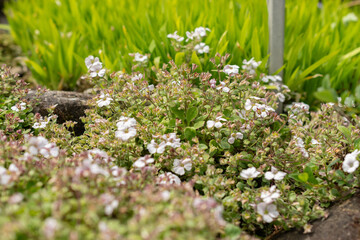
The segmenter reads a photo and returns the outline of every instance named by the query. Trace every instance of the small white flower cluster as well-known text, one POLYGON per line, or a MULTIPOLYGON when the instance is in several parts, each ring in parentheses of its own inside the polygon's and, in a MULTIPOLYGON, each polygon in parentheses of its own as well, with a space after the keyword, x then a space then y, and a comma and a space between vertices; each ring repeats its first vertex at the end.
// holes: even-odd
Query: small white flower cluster
POLYGON ((258 177, 261 173, 258 171, 257 171, 255 167, 251 167, 246 169, 245 169, 240 172, 240 176, 245 179, 252 179, 258 177))
POLYGON ((199 54, 208 53, 209 53, 210 49, 209 46, 202 42, 200 43, 196 45, 195 44, 194 50, 198 52, 199 54))
POLYGON ((294 136, 295 144, 296 146, 300 148, 301 154, 302 152, 303 157, 308 158, 309 156, 309 154, 305 148, 304 142, 300 137, 294 136))
POLYGON ((214 127, 217 128, 221 128, 223 125, 224 124, 220 121, 228 121, 220 116, 218 116, 217 118, 216 116, 216 121, 210 120, 207 121, 207 128, 210 129, 214 127))
MULTIPOLYGON (((207 35, 206 31, 211 31, 209 28, 199 27, 192 32, 187 31, 186 34, 187 38, 186 42, 188 42, 190 40, 200 40, 207 35)), ((210 49, 209 46, 202 42, 195 45, 194 50, 198 52, 200 54, 209 53, 210 49)), ((168 38, 176 40, 178 42, 182 42, 184 39, 184 37, 178 35, 176 30, 175 32, 167 35, 168 38)))
POLYGON ((124 168, 119 168, 119 167, 115 165, 116 166, 111 167, 111 174, 113 178, 113 180, 117 182, 117 186, 124 185, 126 184, 125 178, 127 173, 127 170, 124 168))
POLYGON ((207 35, 206 32, 207 31, 212 31, 208 28, 206 28, 199 26, 201 27, 195 28, 196 29, 192 32, 187 31, 186 34, 186 35, 188 39, 186 41, 197 39, 197 40, 201 40, 201 38, 205 37, 207 35))
POLYGON ((48 117, 47 121, 44 121, 43 117, 40 117, 39 122, 34 123, 32 127, 35 129, 37 129, 41 128, 41 129, 46 127, 52 117, 51 115, 50 117, 48 117))
POLYGON ((266 172, 265 175, 265 179, 270 180, 274 179, 275 181, 279 181, 283 179, 286 175, 286 173, 278 170, 278 169, 272 166, 271 167, 271 171, 266 172))
POLYGON ((119 203, 119 201, 113 195, 108 193, 105 193, 100 196, 100 200, 103 205, 105 205, 104 213, 108 216, 112 215, 113 211, 118 207, 119 203))
POLYGON ((60 229, 60 225, 56 219, 51 217, 45 219, 42 231, 46 237, 46 239, 53 239, 55 235, 56 231, 60 229))
POLYGON ((111 102, 112 100, 113 102, 113 98, 111 98, 109 94, 107 94, 101 93, 100 97, 99 97, 100 99, 96 102, 98 106, 99 107, 108 106, 111 102))
POLYGON ((116 125, 118 130, 115 133, 115 137, 118 138, 123 141, 127 141, 131 138, 135 137, 137 132, 136 129, 137 122, 136 121, 134 118, 130 118, 122 116, 116 125))
POLYGON ((220 84, 221 85, 216 88, 217 90, 221 90, 226 93, 228 93, 230 90, 230 88, 226 86, 226 83, 222 81, 221 80, 220 84))
MULTIPOLYGON (((261 117, 264 118, 270 115, 271 112, 275 112, 275 110, 271 107, 265 104, 262 104, 254 103, 249 99, 247 99, 245 103, 245 110, 249 111, 250 110, 254 111, 257 117, 261 117)), ((260 98, 254 97, 250 97, 250 98, 258 100, 260 100, 260 98)))
POLYGON ((236 139, 243 139, 243 134, 240 132, 236 132, 238 133, 233 133, 231 134, 229 140, 228 138, 228 142, 229 144, 233 144, 234 143, 236 139))
POLYGON ((174 33, 170 34, 167 35, 168 38, 176 40, 178 42, 182 42, 184 39, 185 38, 180 36, 176 33, 179 31, 175 31, 174 33))
POLYGON ((161 185, 166 185, 171 184, 180 185, 181 183, 181 181, 179 177, 174 174, 170 172, 166 172, 162 174, 160 174, 157 178, 157 183, 161 185))
POLYGON ((92 149, 94 150, 87 151, 87 156, 82 162, 82 164, 75 169, 75 173, 77 176, 81 176, 98 175, 109 176, 109 172, 101 167, 100 166, 99 164, 103 162, 107 162, 109 161, 108 156, 106 153, 98 149, 92 149))
POLYGON ((270 223, 279 216, 279 213, 276 206, 273 202, 280 197, 280 191, 276 189, 276 185, 272 186, 271 186, 269 190, 261 192, 261 196, 260 196, 263 202, 260 203, 256 205, 256 209, 258 213, 262 216, 262 218, 266 223, 270 223))
POLYGON ((160 140, 160 143, 154 139, 152 139, 150 143, 147 146, 148 151, 152 154, 158 153, 160 154, 164 152, 166 147, 166 146, 170 146, 172 148, 177 148, 181 146, 180 139, 176 137, 176 133, 168 133, 170 134, 165 134, 159 137, 155 136, 153 137, 161 139, 160 140))
POLYGON ((134 74, 131 79, 133 81, 137 81, 143 79, 143 77, 144 77, 142 73, 137 73, 139 74, 134 74))
POLYGON ((291 110, 293 114, 289 117, 291 118, 291 117, 295 118, 294 114, 304 113, 308 114, 310 106, 302 102, 294 102, 290 105, 288 105, 284 108, 287 110, 291 110))
POLYGON ((90 73, 90 77, 94 78, 97 77, 102 77, 104 76, 106 71, 103 67, 101 62, 100 62, 98 57, 95 57, 91 55, 85 59, 85 64, 88 69, 89 73, 90 73))
POLYGON ((27 151, 24 155, 24 159, 31 157, 37 159, 37 155, 39 154, 46 158, 54 157, 58 157, 59 153, 59 149, 56 145, 55 143, 48 142, 48 140, 41 136, 37 136, 39 137, 31 137, 27 140, 29 145, 27 151))
POLYGON ((12 110, 16 112, 22 111, 26 109, 26 103, 24 102, 20 102, 15 105, 11 107, 11 111, 12 110))
POLYGON ((346 155, 344 161, 342 165, 343 170, 348 173, 353 173, 359 166, 359 160, 358 162, 357 157, 360 153, 360 151, 358 150, 353 151, 353 152, 346 155))
POLYGON ((257 62, 253 59, 255 58, 251 58, 249 61, 245 60, 243 60, 243 62, 242 69, 244 70, 251 75, 255 75, 256 74, 256 70, 260 65, 262 63, 261 61, 257 62))
POLYGON ((14 163, 10 164, 9 168, 7 169, 1 166, 0 167, 0 185, 8 185, 12 180, 14 176, 19 175, 20 175, 20 171, 14 163))
POLYGON ((148 155, 147 155, 143 157, 141 157, 137 160, 134 162, 133 166, 137 169, 141 169, 147 166, 148 164, 153 163, 154 163, 154 159, 152 158, 148 155))
POLYGON ((192 163, 190 158, 186 158, 181 160, 178 159, 174 159, 173 165, 173 169, 171 170, 175 171, 173 172, 179 175, 183 175, 185 174, 185 170, 190 171, 192 168, 192 163))
POLYGON ((239 73, 239 66, 235 65, 225 65, 223 69, 223 72, 228 75, 231 76, 232 76, 239 73))
POLYGON ((275 82, 282 82, 282 80, 281 76, 277 75, 273 76, 269 75, 266 75, 262 77, 261 80, 266 83, 270 82, 268 81, 275 82))
POLYGON ((144 55, 141 54, 137 52, 138 53, 129 53, 129 56, 135 57, 134 58, 133 62, 134 61, 139 63, 143 63, 147 61, 148 60, 148 56, 144 55))

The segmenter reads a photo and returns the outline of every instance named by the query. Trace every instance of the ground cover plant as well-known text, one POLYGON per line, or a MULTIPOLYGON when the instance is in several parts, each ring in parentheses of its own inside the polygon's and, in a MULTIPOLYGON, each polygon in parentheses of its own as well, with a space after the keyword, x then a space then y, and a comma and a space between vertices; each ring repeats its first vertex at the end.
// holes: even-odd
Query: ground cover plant
POLYGON ((253 59, 245 60, 241 66, 229 64, 229 55, 217 55, 209 59, 213 71, 200 71, 196 64, 177 64, 173 61, 158 67, 148 67, 143 55, 135 52, 132 57, 136 62, 131 73, 109 71, 97 56, 88 56, 83 64, 89 71, 84 77, 94 84, 97 95, 89 102, 90 108, 82 120, 85 124, 85 133, 77 138, 66 129, 74 123, 57 124, 55 115, 44 117, 30 113, 34 103, 24 101, 25 87, 5 69, 1 70, 2 83, 0 103, 1 110, 0 187, 0 227, 3 239, 95 239, 185 239, 249 239, 248 234, 265 237, 293 227, 303 227, 305 232, 311 231, 310 220, 326 216, 326 206, 356 191, 359 177, 360 132, 359 117, 343 117, 343 105, 336 103, 323 104, 317 112, 309 112, 309 106, 299 102, 291 103, 281 115, 276 112, 279 102, 285 102, 292 94, 287 86, 280 84, 279 77, 264 74, 259 71, 261 64, 253 59))
MULTIPOLYGON (((204 55, 204 62, 194 62, 205 71, 213 68, 207 59, 217 53, 231 52, 230 64, 239 64, 244 60, 253 57, 258 61, 267 59, 268 36, 266 0, 247 1, 243 0, 194 1, 184 0, 180 1, 156 0, 120 1, 85 1, 59 0, 55 1, 39 0, 23 0, 19 1, 11 1, 7 8, 7 14, 12 33, 16 41, 29 55, 28 65, 38 81, 52 89, 74 89, 77 79, 87 70, 81 63, 88 54, 98 55, 108 68, 114 71, 124 69, 129 73, 133 62, 129 53, 139 52, 149 55, 149 63, 157 67, 171 60, 184 61, 171 46, 172 41, 167 34, 176 32, 185 39, 177 38, 182 44, 189 39, 197 26, 201 25, 213 29, 203 41, 209 47, 203 51, 197 51, 198 58, 204 55)), ((290 89, 302 92, 307 101, 312 103, 318 101, 337 102, 337 97, 341 97, 350 112, 355 112, 354 105, 360 101, 359 73, 360 51, 359 47, 360 41, 356 33, 360 31, 358 5, 349 5, 349 1, 315 1, 311 0, 301 1, 286 1, 285 73, 284 80, 290 89)))

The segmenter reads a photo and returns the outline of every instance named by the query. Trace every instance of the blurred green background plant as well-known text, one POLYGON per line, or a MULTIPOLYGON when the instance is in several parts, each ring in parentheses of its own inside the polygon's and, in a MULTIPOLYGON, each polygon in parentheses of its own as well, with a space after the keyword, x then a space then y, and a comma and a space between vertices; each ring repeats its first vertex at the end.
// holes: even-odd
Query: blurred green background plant
MULTIPOLYGON (((209 70, 208 56, 213 56, 217 51, 221 54, 226 52, 231 53, 230 63, 241 65, 242 60, 253 57, 257 60, 266 60, 268 53, 268 33, 266 0, 216 0, 195 1, 191 0, 125 0, 121 1, 109 0, 98 1, 94 0, 19 0, 10 2, 5 8, 13 37, 29 57, 27 63, 38 82, 52 89, 74 89, 78 78, 87 71, 83 59, 91 54, 99 56, 108 69, 129 71, 133 62, 128 53, 138 52, 151 54, 149 65, 154 65, 174 59, 176 53, 167 34, 177 31, 179 35, 184 36, 186 31, 192 31, 199 26, 207 27, 212 30, 205 39, 205 43, 210 46, 210 53, 200 58, 202 70, 209 70)), ((350 108, 360 101, 360 87, 358 87, 360 76, 360 39, 358 35, 360 31, 359 6, 349 6, 348 1, 332 0, 325 1, 321 4, 314 0, 286 0, 286 26, 284 82, 293 90, 303 92, 308 102, 315 103, 319 100, 324 101, 337 101, 339 94, 350 108)))

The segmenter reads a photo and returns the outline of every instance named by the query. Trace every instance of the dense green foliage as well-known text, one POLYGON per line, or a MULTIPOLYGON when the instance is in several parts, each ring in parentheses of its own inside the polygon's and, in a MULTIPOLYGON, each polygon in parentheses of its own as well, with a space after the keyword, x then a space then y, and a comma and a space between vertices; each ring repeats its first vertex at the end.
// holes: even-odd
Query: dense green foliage
POLYGON ((70 238, 95 239, 250 239, 246 232, 262 237, 268 236, 275 231, 297 227, 311 228, 308 222, 325 214, 324 210, 332 201, 341 199, 354 192, 359 183, 360 118, 343 118, 341 105, 325 103, 318 112, 309 112, 309 106, 303 103, 293 103, 281 116, 274 111, 278 105, 291 95, 289 89, 270 76, 260 75, 255 62, 246 70, 239 71, 236 67, 227 65, 227 56, 217 56, 209 60, 215 74, 199 71, 194 64, 191 69, 185 64, 179 66, 174 63, 150 70, 138 65, 131 74, 103 72, 102 77, 93 75, 102 65, 97 58, 90 56, 85 60, 90 73, 85 76, 95 85, 94 96, 88 103, 90 107, 82 120, 85 124, 85 133, 77 138, 65 128, 72 123, 56 124, 56 116, 41 117, 30 113, 32 104, 23 98, 25 91, 5 69, 1 71, 2 83, 1 94, 8 97, 0 100, 0 126, 7 126, 0 130, 0 229, 4 239, 65 239, 70 238), (148 78, 153 72, 155 76, 151 85, 148 78), (267 76, 268 84, 263 82, 267 76))
MULTIPOLYGON (((110 70, 125 69, 130 70, 132 59, 127 53, 139 52, 151 54, 150 64, 159 66, 159 62, 166 62, 170 59, 175 59, 175 52, 167 35, 177 30, 179 35, 185 36, 185 31, 192 31, 200 25, 212 29, 204 42, 210 46, 210 55, 227 52, 232 54, 231 64, 239 64, 243 59, 253 57, 257 60, 262 60, 267 57, 268 36, 266 0, 232 0, 202 1, 184 0, 178 1, 160 0, 115 1, 77 0, 59 0, 55 1, 41 0, 20 0, 11 2, 7 8, 7 14, 15 40, 29 55, 28 65, 39 82, 53 89, 74 89, 76 81, 85 70, 81 61, 89 54, 97 54, 101 50, 100 58, 110 70)), ((286 2, 286 18, 285 83, 293 90, 301 90, 307 92, 306 98, 310 101, 317 99, 328 101, 336 101, 337 93, 342 93, 343 102, 350 94, 354 96, 346 101, 350 107, 352 100, 360 101, 360 87, 354 91, 360 77, 359 65, 360 61, 360 39, 357 35, 360 31, 360 21, 357 20, 356 7, 347 7, 347 3, 339 0, 325 1, 321 8, 315 0, 296 1, 290 0, 286 2), (315 95, 311 94, 320 86, 322 87, 315 95)), ((201 65, 204 70, 211 69, 206 53, 201 65)))

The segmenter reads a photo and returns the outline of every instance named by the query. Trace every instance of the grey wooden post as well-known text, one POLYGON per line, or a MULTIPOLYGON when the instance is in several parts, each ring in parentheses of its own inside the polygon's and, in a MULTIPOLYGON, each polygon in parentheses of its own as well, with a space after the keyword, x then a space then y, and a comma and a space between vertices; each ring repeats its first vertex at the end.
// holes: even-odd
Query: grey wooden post
MULTIPOLYGON (((273 74, 279 69, 283 66, 284 58, 284 49, 285 27, 285 0, 267 0, 268 9, 268 13, 269 19, 268 17, 269 27, 269 52, 270 56, 269 61, 269 74, 273 74)), ((283 76, 283 70, 277 75, 283 76)))

